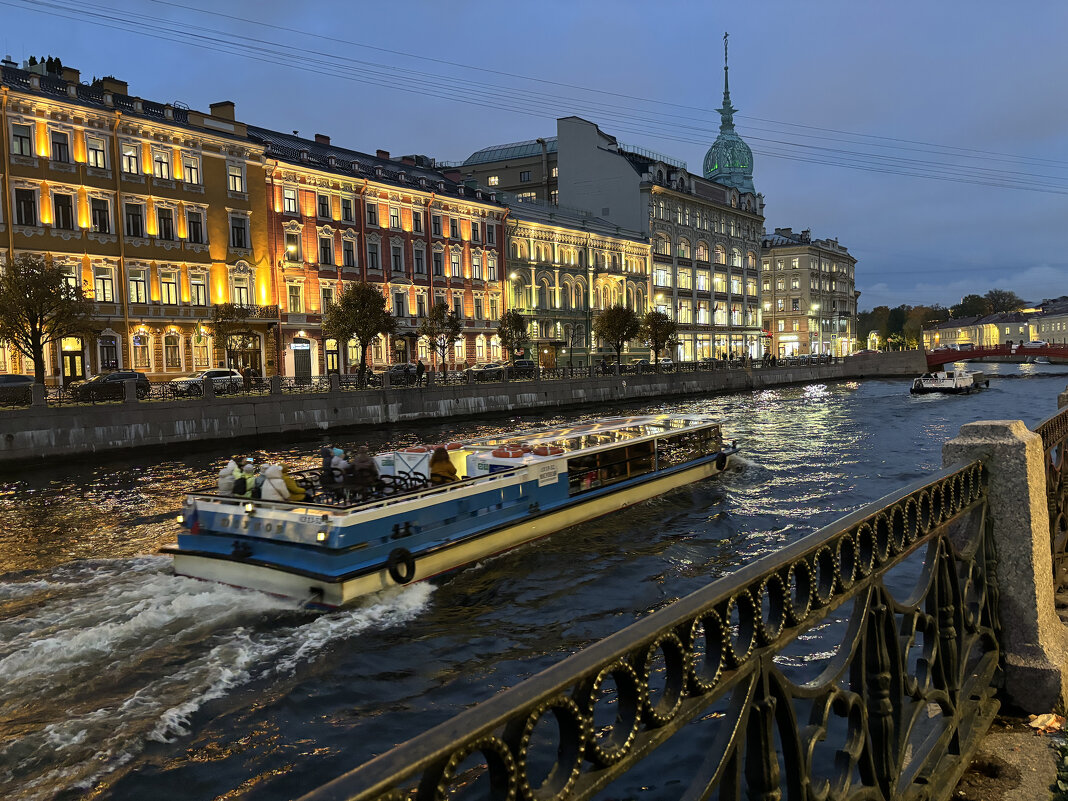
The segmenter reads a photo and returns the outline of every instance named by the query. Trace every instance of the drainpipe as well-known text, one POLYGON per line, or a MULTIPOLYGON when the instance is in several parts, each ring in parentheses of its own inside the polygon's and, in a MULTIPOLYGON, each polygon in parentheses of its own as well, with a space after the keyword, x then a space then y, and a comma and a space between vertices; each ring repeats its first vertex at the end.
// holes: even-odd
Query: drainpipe
MULTIPOLYGON (((130 367, 133 363, 132 342, 132 332, 130 323, 125 264, 125 240, 124 211, 121 187, 121 153, 119 145, 119 127, 122 115, 121 111, 116 110, 112 130, 112 162, 116 194, 116 232, 118 236, 119 250, 119 267, 120 273, 114 290, 122 296, 123 316, 129 352, 130 367)), ((121 362, 122 347, 120 343, 118 354, 121 362)), ((139 147, 138 169, 141 168, 139 147)), ((203 223, 207 226, 207 218, 203 223)), ((143 223, 147 225, 147 218, 143 223)))
MULTIPOLYGON (((279 275, 281 268, 281 257, 276 258, 278 241, 276 231, 268 230, 268 250, 271 263, 271 273, 274 280, 274 293, 277 316, 277 328, 275 332, 276 346, 276 374, 280 376, 284 375, 282 315, 279 289, 283 276, 279 275)), ((279 223, 277 216, 273 211, 273 205, 275 201, 275 187, 274 171, 278 164, 276 160, 273 165, 266 159, 264 166, 270 188, 270 197, 268 201, 267 216, 269 220, 273 218, 275 223, 279 223)), ((279 252, 285 252, 283 231, 283 238, 282 247, 279 252)))
MULTIPOLYGON (((1 200, 4 218, 8 221, 8 263, 12 263, 14 259, 13 237, 14 233, 14 219, 11 201, 11 194, 9 190, 11 177, 9 147, 3 147, 5 186, 1 200)), ((7 109, 9 98, 9 88, 0 86, 0 96, 2 100, 0 104, 0 123, 3 131, 9 131, 7 116, 7 109)))

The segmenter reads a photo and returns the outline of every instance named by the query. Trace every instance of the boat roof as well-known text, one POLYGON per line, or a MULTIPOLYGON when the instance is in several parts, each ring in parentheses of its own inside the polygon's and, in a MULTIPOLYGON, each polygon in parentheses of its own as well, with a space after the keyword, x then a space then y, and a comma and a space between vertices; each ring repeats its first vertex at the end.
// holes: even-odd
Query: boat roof
POLYGON ((610 418, 573 425, 547 428, 492 437, 465 443, 464 448, 473 451, 491 451, 498 448, 518 447, 522 445, 556 447, 562 448, 566 452, 622 444, 632 441, 718 425, 715 419, 696 415, 664 414, 616 418, 610 418))

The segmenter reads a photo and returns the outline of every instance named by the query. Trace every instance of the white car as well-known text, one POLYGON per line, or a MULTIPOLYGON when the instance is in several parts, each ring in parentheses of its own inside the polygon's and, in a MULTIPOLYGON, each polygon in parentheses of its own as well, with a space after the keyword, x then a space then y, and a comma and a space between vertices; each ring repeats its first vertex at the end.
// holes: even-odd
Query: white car
POLYGON ((234 369, 214 368, 195 372, 191 375, 172 379, 171 383, 174 387, 175 393, 190 396, 198 396, 203 393, 203 378, 211 378, 215 393, 220 394, 237 391, 244 387, 244 379, 240 372, 234 369))
POLYGON ((1045 341, 1035 340, 1023 344, 1022 347, 1027 348, 1041 348, 1048 347, 1049 343, 1045 341))

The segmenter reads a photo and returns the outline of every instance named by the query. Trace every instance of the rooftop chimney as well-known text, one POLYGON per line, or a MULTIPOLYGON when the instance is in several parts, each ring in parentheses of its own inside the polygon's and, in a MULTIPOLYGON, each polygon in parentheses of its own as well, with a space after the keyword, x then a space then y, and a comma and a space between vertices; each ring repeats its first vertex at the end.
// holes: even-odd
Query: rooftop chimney
POLYGON ((390 153, 386 150, 379 149, 376 151, 376 155, 379 159, 388 160, 390 159, 390 153))
POLYGON ((233 121, 235 120, 235 104, 231 101, 223 101, 210 104, 210 112, 212 116, 222 119, 233 121))
POLYGON ((99 79, 102 91, 125 95, 129 94, 128 87, 128 82, 122 81, 110 76, 99 79))
POLYGON ((327 135, 317 133, 314 138, 316 143, 321 145, 328 146, 330 145, 330 137, 327 135))
POLYGON ((414 157, 409 155, 410 156, 403 156, 401 159, 402 163, 412 166, 416 166, 416 161, 414 157))
POLYGON ((15 68, 18 66, 17 62, 13 61, 9 53, 5 58, 0 64, 5 67, 15 68))
POLYGON ((461 181, 462 176, 460 171, 456 169, 448 169, 441 172, 448 180, 458 183, 461 181))
POLYGON ((775 228, 775 234, 786 237, 792 237, 792 228, 775 228))
POLYGON ((72 83, 80 83, 80 71, 76 69, 64 66, 62 69, 61 76, 63 80, 72 83))

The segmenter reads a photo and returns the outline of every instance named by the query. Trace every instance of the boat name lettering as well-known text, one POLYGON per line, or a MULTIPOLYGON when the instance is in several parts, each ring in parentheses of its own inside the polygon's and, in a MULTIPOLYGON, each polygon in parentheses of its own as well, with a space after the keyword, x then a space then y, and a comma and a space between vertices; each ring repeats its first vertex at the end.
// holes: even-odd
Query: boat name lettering
POLYGON ((301 523, 317 523, 322 521, 322 515, 300 515, 299 519, 301 523))
POLYGON ((555 461, 538 465, 537 467, 538 485, 539 487, 552 485, 557 483, 561 463, 559 459, 555 461))

